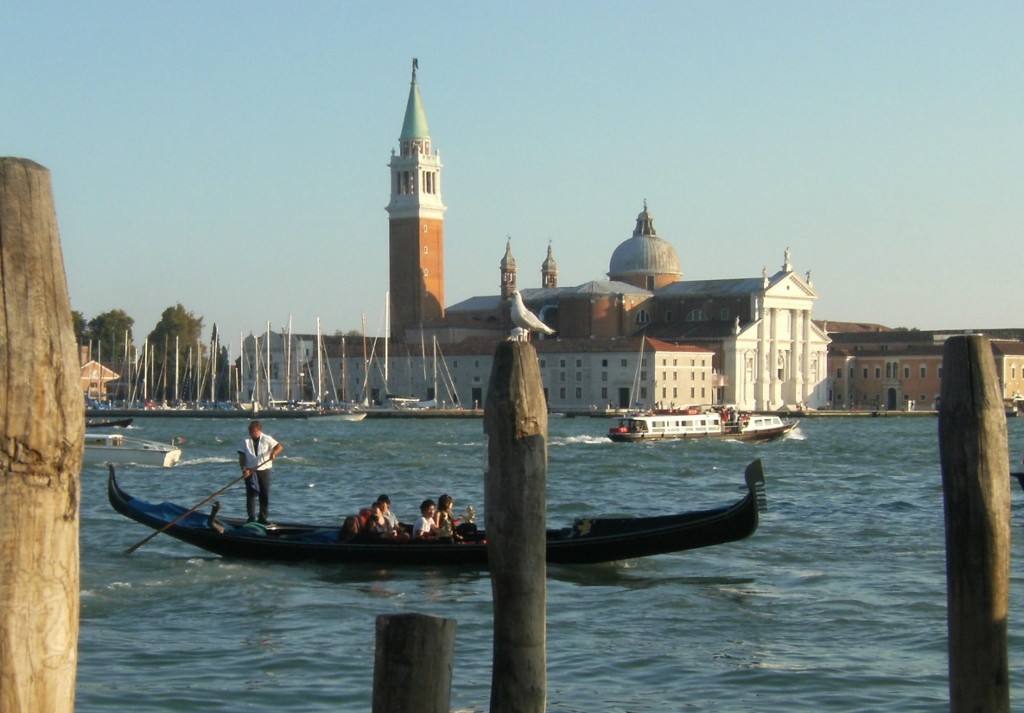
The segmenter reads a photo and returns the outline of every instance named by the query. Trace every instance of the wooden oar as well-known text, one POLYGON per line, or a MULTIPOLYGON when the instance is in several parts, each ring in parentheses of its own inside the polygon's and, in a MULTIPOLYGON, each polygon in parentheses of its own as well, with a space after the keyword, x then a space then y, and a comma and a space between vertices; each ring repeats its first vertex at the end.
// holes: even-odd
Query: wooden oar
MULTIPOLYGON (((225 492, 246 477, 244 473, 219 490, 213 493, 172 521, 163 526, 132 546, 125 550, 125 554, 130 554, 156 536, 164 532, 207 503, 225 492)), ((272 459, 268 458, 253 469, 253 477, 255 477, 255 471, 258 471, 272 459)), ((109 470, 113 471, 113 466, 111 465, 109 470)))

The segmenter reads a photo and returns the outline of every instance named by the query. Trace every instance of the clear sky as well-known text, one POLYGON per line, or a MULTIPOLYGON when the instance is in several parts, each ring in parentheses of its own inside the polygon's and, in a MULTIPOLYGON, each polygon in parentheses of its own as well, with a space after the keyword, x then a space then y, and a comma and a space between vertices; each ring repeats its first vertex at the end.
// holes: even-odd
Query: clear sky
POLYGON ((292 324, 296 332, 359 330, 381 334, 388 277, 388 163, 401 129, 414 56, 434 147, 444 163, 446 304, 499 291, 499 263, 510 235, 522 288, 537 287, 548 243, 553 246, 562 286, 605 278, 611 253, 630 233, 646 198, 657 230, 680 254, 685 280, 746 277, 777 271, 789 246, 796 271, 812 271, 817 319, 872 322, 923 329, 1020 327, 1024 234, 1024 2, 1010 2, 416 2, 7 2, 0 6, 0 155, 27 157, 51 169, 72 308, 88 317, 121 308, 134 318, 137 341, 153 329, 164 309, 180 302, 236 346, 240 335, 292 324))

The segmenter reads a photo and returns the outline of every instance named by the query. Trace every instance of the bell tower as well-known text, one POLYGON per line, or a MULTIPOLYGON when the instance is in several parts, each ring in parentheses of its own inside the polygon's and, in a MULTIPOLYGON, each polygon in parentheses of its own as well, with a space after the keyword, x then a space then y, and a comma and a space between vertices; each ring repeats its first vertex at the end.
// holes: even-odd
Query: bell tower
POLYGON ((542 283, 542 287, 547 288, 556 288, 558 271, 557 264, 554 258, 550 241, 547 250, 547 256, 543 262, 541 267, 542 283))
POLYGON ((421 326, 426 322, 444 317, 443 226, 445 208, 441 198, 441 163, 439 153, 431 150, 431 140, 417 79, 418 61, 413 58, 411 83, 397 155, 393 148, 389 165, 391 178, 390 201, 386 208, 389 215, 390 293, 390 338, 403 343, 407 329, 421 326))
POLYGON ((517 271, 516 262, 511 250, 511 241, 509 236, 507 243, 505 254, 500 263, 501 284, 500 288, 501 300, 503 303, 508 300, 512 292, 517 291, 517 271))

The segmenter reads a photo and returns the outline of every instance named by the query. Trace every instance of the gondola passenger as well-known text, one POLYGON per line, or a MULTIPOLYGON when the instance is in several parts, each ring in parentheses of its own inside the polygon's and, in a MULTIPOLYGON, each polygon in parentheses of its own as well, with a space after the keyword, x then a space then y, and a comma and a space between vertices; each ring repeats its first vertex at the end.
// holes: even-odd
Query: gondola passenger
POLYGON ((436 509, 436 505, 433 500, 427 499, 422 502, 420 508, 421 515, 413 527, 413 539, 418 541, 421 540, 432 540, 437 538, 437 525, 434 519, 436 509))

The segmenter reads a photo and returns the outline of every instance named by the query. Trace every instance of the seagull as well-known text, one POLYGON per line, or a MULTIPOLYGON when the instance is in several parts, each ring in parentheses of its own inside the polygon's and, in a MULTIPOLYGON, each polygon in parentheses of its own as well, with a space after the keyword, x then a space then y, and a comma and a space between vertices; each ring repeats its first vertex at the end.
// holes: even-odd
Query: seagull
POLYGON ((528 310, 524 304, 521 296, 518 291, 513 291, 511 294, 512 303, 511 308, 511 317, 514 324, 526 332, 535 331, 548 335, 554 334, 555 330, 550 327, 543 322, 534 314, 528 310))

